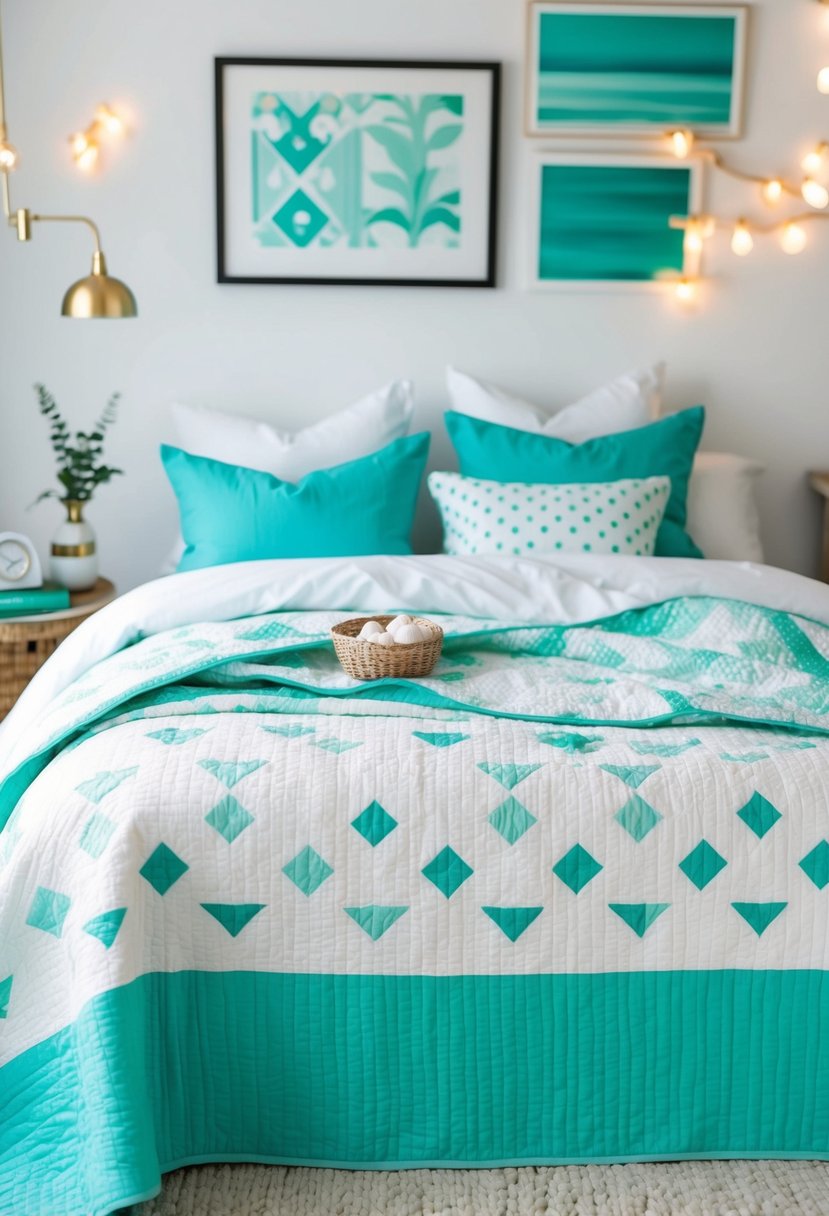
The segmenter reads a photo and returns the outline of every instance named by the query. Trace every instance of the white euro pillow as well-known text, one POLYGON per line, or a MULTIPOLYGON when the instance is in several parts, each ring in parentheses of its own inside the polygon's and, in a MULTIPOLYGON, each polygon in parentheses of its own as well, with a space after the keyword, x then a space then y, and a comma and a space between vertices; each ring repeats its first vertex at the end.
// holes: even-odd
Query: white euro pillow
POLYGON ((764 471, 764 466, 753 460, 727 453, 697 452, 689 483, 686 529, 707 559, 764 562, 756 490, 759 477, 764 471))
POLYGON ((627 373, 555 413, 514 396, 498 386, 475 378, 450 366, 447 370, 447 387, 452 410, 486 422, 578 443, 602 436, 638 428, 655 420, 661 411, 665 371, 665 364, 659 363, 650 368, 627 373))

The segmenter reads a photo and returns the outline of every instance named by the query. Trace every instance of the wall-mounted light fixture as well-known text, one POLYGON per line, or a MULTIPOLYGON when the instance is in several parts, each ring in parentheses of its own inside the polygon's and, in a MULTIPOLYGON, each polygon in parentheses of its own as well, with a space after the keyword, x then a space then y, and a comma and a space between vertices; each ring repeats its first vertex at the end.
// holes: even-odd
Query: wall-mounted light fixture
POLYGON ((3 210, 8 225, 15 230, 18 240, 27 241, 31 239, 33 224, 42 222, 79 223, 88 227, 94 239, 94 250, 90 275, 71 285, 64 295, 61 311, 64 316, 86 319, 95 318, 128 318, 137 316, 137 305, 132 292, 126 284, 108 274, 97 226, 89 217, 77 215, 56 215, 35 213, 26 208, 13 208, 11 203, 9 177, 18 164, 17 150, 9 140, 6 123, 2 49, 2 31, 0 28, 0 188, 2 192, 3 210))

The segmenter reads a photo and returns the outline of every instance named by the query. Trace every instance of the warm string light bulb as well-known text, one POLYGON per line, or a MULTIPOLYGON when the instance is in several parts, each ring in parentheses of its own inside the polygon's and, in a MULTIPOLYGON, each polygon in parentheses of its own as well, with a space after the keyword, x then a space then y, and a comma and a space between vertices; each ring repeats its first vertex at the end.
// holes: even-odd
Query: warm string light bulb
POLYGON ((781 201, 783 194, 783 182, 778 178, 772 178, 764 183, 761 190, 764 201, 771 206, 777 205, 781 201))
POLYGON ((747 256, 753 250, 754 242, 752 235, 747 223, 744 219, 740 219, 735 226, 732 237, 731 244, 731 248, 735 255, 742 257, 747 256))
POLYGON ((807 242, 807 237, 804 229, 798 223, 790 222, 783 229, 781 239, 781 244, 785 253, 792 255, 796 255, 802 252, 806 246, 807 242))
POLYGON ((820 93, 825 95, 829 95, 829 66, 820 69, 817 78, 817 88, 820 93))
POLYGON ((123 119, 106 103, 101 103, 97 106, 93 121, 84 131, 76 132, 68 138, 76 165, 83 171, 90 171, 98 161, 101 141, 110 138, 117 138, 125 135, 126 129, 123 119))
POLYGON ((125 132, 125 126, 121 117, 106 103, 100 103, 97 107, 95 113, 95 121, 103 127, 110 136, 121 137, 125 132))
POLYGON ((803 182, 801 188, 801 193, 804 200, 808 205, 818 210, 825 210, 829 204, 829 190, 821 183, 813 178, 807 178, 803 182))
POLYGON ((703 235, 703 227, 698 221, 693 219, 688 221, 685 228, 683 243, 684 252, 688 255, 694 256, 702 253, 704 240, 703 235))
POLYGON ((678 279, 675 285, 675 293, 677 300, 683 303, 688 303, 693 302, 696 297, 696 284, 695 280, 685 277, 678 279))
POLYGON ((685 129, 678 129, 669 133, 669 139, 672 152, 677 159, 687 159, 691 152, 694 145, 694 135, 692 131, 685 129))
POLYGON ((829 144, 822 142, 811 151, 804 157, 801 163, 804 172, 809 176, 819 173, 823 167, 829 152, 829 144))
POLYGON ((18 154, 16 148, 10 143, 4 139, 0 141, 0 170, 7 172, 16 169, 18 162, 18 154))

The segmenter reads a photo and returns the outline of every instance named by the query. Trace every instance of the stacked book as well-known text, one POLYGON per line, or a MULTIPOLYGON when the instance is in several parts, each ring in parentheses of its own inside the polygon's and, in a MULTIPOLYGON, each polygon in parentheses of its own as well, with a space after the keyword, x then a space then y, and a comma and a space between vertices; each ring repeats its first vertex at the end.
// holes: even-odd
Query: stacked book
POLYGON ((70 607, 70 594, 67 589, 51 582, 44 582, 41 587, 0 591, 0 620, 12 617, 63 611, 70 607))

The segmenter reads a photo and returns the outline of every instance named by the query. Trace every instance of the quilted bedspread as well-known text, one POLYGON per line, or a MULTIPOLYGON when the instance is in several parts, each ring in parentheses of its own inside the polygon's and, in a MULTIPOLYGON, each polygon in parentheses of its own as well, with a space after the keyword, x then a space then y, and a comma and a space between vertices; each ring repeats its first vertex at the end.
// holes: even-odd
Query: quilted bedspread
POLYGON ((185 1162, 255 1160, 371 1168, 740 1156, 829 1157, 829 591, 791 575, 723 564, 620 559, 613 564, 434 560, 251 564, 165 579, 120 601, 77 631, 44 670, 0 734, 0 1213, 27 1216, 96 1216, 153 1195, 163 1172, 185 1162), (444 611, 445 651, 431 678, 356 684, 337 665, 327 631, 353 607, 444 611))

